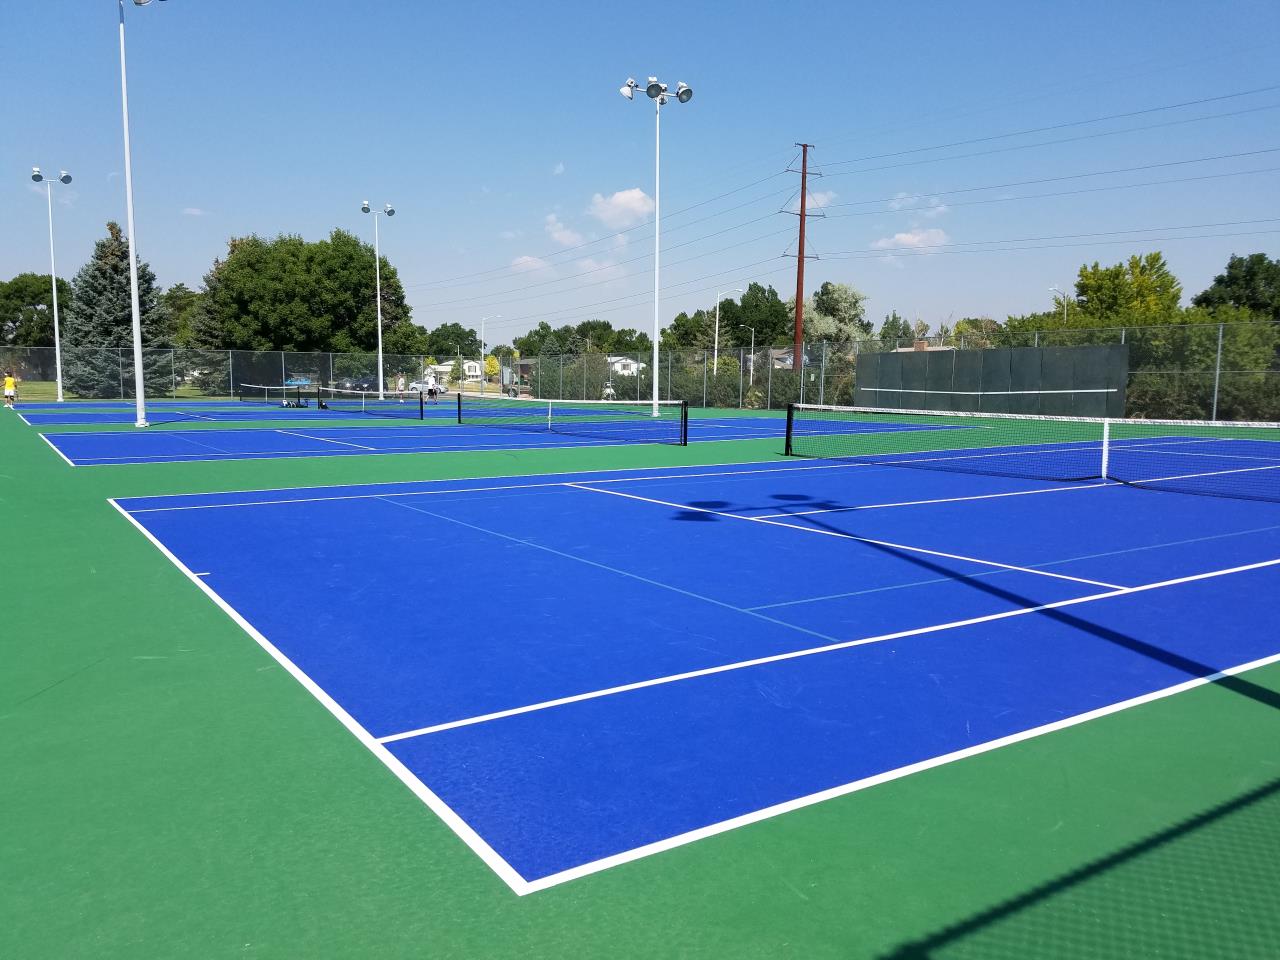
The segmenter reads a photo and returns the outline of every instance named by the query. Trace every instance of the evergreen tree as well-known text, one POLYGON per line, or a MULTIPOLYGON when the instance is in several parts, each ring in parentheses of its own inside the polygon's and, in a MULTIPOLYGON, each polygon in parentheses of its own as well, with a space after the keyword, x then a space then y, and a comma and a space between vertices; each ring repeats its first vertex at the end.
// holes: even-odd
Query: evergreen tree
MULTIPOLYGON (((85 397, 133 396, 132 317, 129 264, 130 246, 116 222, 107 223, 107 236, 96 242, 92 257, 72 280, 72 301, 62 328, 64 340, 64 381, 68 391, 85 397)), ((143 348, 168 348, 173 344, 170 315, 159 295, 155 274, 146 262, 138 262, 138 282, 143 348)), ((145 376, 155 379, 164 394, 170 393, 172 370, 168 353, 146 360, 145 376)))

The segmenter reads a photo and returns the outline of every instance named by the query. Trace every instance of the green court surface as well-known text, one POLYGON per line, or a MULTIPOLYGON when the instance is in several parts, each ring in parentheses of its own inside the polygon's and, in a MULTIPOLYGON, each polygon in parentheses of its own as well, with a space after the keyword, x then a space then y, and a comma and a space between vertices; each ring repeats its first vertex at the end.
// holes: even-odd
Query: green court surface
MULTIPOLYGON (((5 410, 0 413, 0 521, 6 561, 0 576, 0 823, 0 956, 16 958, 590 958, 1075 959, 1090 958, 1275 958, 1280 951, 1280 664, 1251 671, 1249 697, 1228 680, 775 817, 525 896, 517 896, 318 703, 110 506, 106 498, 449 478, 777 460, 778 439, 701 444, 136 465, 72 470, 29 428, 5 410)), ((456 623, 446 598, 423 597, 422 617, 456 623)))

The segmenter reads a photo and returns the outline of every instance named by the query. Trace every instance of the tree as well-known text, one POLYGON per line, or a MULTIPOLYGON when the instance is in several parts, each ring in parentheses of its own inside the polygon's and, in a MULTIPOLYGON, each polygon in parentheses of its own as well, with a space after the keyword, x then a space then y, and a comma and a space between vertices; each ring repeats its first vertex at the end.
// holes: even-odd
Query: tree
POLYGON ((1280 258, 1272 260, 1262 253, 1255 253, 1245 257, 1231 255, 1225 272, 1216 276, 1212 284, 1192 300, 1196 306, 1209 308, 1227 305, 1246 308, 1260 319, 1280 321, 1280 258))
POLYGON ((460 383, 464 377, 464 369, 461 360, 455 359, 452 365, 450 373, 450 381, 460 383))
POLYGON ((824 282, 813 295, 812 302, 816 312, 831 318, 840 330, 848 332, 841 339, 859 339, 855 331, 860 331, 864 338, 872 333, 872 325, 865 315, 866 296, 848 284, 824 282))
POLYGON ((501 368, 498 360, 494 355, 490 354, 484 358, 484 376, 486 379, 496 377, 499 373, 501 368))
POLYGON ((476 357, 480 355, 481 345, 476 331, 471 328, 465 328, 457 322, 447 322, 427 332, 423 351, 443 356, 460 354, 467 357, 476 357))
POLYGON ((965 317, 957 321, 952 331, 953 338, 967 349, 985 349, 994 346, 997 342, 1002 330, 1000 324, 992 318, 986 317, 971 318, 965 317))
MULTIPOLYGON (((89 397, 129 395, 133 385, 131 354, 85 348, 129 348, 132 344, 132 316, 129 261, 130 255, 129 243, 116 223, 108 222, 106 237, 97 241, 91 258, 72 280, 72 302, 63 327, 64 349, 64 382, 69 392, 89 397)), ((137 268, 143 347, 161 348, 171 346, 172 328, 168 312, 160 297, 154 273, 146 262, 139 262, 137 268)), ((162 365, 165 377, 171 376, 171 365, 166 356, 162 365)), ((143 371, 148 376, 160 376, 158 359, 156 370, 143 371)), ((168 383, 163 392, 170 392, 168 383)))
POLYGON ((183 283, 179 282, 168 289, 161 295, 161 299, 169 312, 173 326, 173 344, 178 347, 189 347, 194 345, 194 316, 203 294, 189 288, 183 283))
POLYGON ((722 313, 722 347, 726 339, 726 332, 732 345, 747 346, 751 343, 751 331, 738 325, 744 325, 755 329, 755 344, 759 348, 785 343, 793 329, 794 317, 773 287, 752 282, 739 301, 737 318, 732 329, 725 331, 726 324, 722 313))
POLYGON ((1119 326, 1169 322, 1178 309, 1181 296, 1181 286, 1169 269, 1161 253, 1157 251, 1144 255, 1132 255, 1127 262, 1103 268, 1096 261, 1091 267, 1081 266, 1076 283, 1076 319, 1072 319, 1069 311, 1066 325, 1085 326, 1119 326))
POLYGON ((911 322, 900 316, 894 309, 884 320, 877 335, 878 340, 887 341, 895 341, 912 338, 913 334, 911 322))
POLYGON ((682 311, 673 319, 672 323, 662 329, 660 345, 664 349, 699 348, 710 346, 714 316, 701 309, 696 311, 691 315, 682 311))
MULTIPOLYGON (((18 346, 53 347, 52 288, 49 275, 22 273, 5 282, 0 282, 0 344, 18 346)), ((59 277, 58 292, 60 319, 64 317, 71 304, 72 295, 70 283, 59 277)))
MULTIPOLYGON (((374 249, 346 231, 335 229, 325 241, 309 242, 296 235, 281 235, 268 241, 254 235, 230 240, 225 258, 215 262, 205 279, 205 291, 192 317, 193 339, 198 346, 221 349, 308 351, 372 352, 378 341, 374 249)), ((426 336, 414 323, 396 270, 384 256, 380 262, 383 349, 389 352, 424 353, 426 336)))

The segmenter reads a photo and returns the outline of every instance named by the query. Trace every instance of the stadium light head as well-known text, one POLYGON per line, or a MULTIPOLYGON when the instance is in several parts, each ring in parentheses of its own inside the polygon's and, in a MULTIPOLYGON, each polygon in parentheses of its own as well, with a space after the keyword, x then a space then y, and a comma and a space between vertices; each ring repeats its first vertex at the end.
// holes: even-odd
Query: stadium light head
POLYGON ((387 216, 394 216, 395 210, 390 203, 384 205, 384 210, 387 216))
POLYGON ((646 94, 653 99, 658 99, 666 93, 667 87, 665 84, 661 83, 654 77, 650 77, 646 89, 646 94))
POLYGON ((39 166, 32 168, 31 180, 38 183, 44 181, 39 166))
POLYGON ((141 7, 149 4, 152 0, 133 0, 134 4, 141 7))
POLYGON ((634 92, 635 89, 638 85, 634 78, 628 78, 624 85, 618 90, 627 100, 633 100, 634 92))
POLYGON ((369 201, 366 200, 362 202, 361 209, 363 213, 370 213, 371 208, 370 207, 369 201))
POLYGON ((687 103, 692 99, 693 93, 692 88, 683 82, 679 82, 677 86, 676 98, 682 103, 687 103))
POLYGON ((64 184, 70 184, 72 181, 72 177, 66 170, 62 170, 59 177, 59 181, 64 184))

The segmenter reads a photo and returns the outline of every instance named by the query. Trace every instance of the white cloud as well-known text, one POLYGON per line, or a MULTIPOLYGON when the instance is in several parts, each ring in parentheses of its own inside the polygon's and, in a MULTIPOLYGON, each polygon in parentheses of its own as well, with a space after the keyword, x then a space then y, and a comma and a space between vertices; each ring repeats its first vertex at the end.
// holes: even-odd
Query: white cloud
POLYGON ((614 250, 623 250, 628 246, 629 238, 624 234, 619 233, 614 236, 612 244, 614 250))
POLYGON ((562 175, 565 171, 565 166, 563 162, 556 163, 551 172, 553 176, 562 175))
POLYGON ((808 206, 815 209, 820 209, 829 206, 838 195, 833 191, 820 191, 818 192, 810 192, 808 199, 808 206))
POLYGON ((208 215, 207 211, 201 208, 195 207, 184 207, 181 212, 184 216, 201 217, 208 215))
POLYGON ((545 216, 544 226, 547 234, 558 243, 566 247, 575 246, 583 242, 583 236, 562 223, 555 213, 545 216))
POLYGON ((521 235, 521 231, 511 230, 504 230, 499 235, 501 239, 509 241, 517 238, 521 235))
POLYGON ((587 256, 577 261, 578 266, 583 274, 591 273, 598 280, 611 280, 620 277, 624 272, 618 264, 611 260, 598 260, 587 256))
POLYGON ((644 221, 654 210, 654 201, 638 187, 616 192, 607 198, 598 193, 593 196, 587 212, 601 221, 605 226, 615 230, 628 228, 644 221))
POLYGON ((895 197, 887 202, 888 209, 895 211, 907 209, 914 210, 924 217, 933 218, 940 216, 948 212, 949 208, 938 197, 928 197, 924 195, 899 192, 895 197))
POLYGON ((544 259, 534 256, 523 255, 515 258, 511 261, 511 267, 513 272, 522 273, 528 273, 540 271, 550 271, 550 265, 544 259))
POLYGON ((891 237, 882 238, 872 244, 872 248, 885 250, 902 249, 924 249, 941 245, 947 243, 949 238, 945 231, 937 228, 928 228, 896 233, 891 237))

